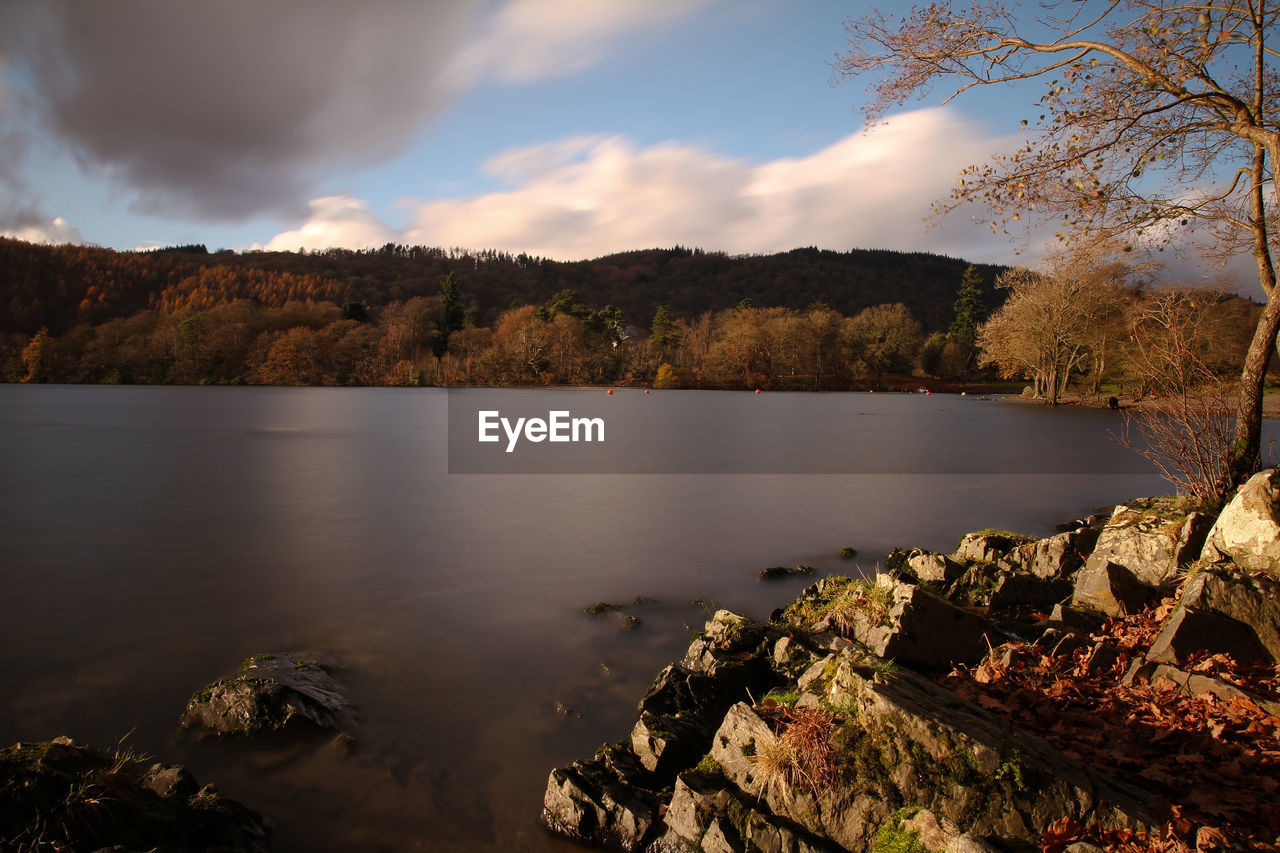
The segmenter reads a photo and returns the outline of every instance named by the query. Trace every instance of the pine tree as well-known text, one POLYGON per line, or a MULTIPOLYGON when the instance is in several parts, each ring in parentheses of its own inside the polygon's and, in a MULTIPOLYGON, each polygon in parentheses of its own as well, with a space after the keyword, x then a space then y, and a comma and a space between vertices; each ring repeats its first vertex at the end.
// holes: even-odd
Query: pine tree
POLYGON ((969 264, 963 275, 954 308, 955 316, 949 331, 950 339, 972 349, 976 344, 978 327, 985 318, 986 308, 982 300, 982 278, 976 266, 969 264))

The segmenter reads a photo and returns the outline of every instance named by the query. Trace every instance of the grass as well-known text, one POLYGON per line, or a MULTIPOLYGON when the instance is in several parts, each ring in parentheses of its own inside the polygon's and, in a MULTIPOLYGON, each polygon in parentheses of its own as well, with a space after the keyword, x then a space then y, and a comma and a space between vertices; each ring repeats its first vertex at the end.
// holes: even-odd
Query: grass
POLYGON ((992 528, 987 528, 966 534, 961 541, 970 537, 985 536, 997 536, 1013 540, 1015 545, 1028 543, 1037 541, 1036 537, 1012 531, 992 528))
POLYGON ((821 594, 806 595, 792 603, 784 612, 783 618, 793 625, 804 626, 829 618, 837 631, 846 635, 854 629, 860 618, 873 625, 887 624, 889 612, 893 605, 891 588, 881 586, 872 579, 855 580, 842 577, 828 578, 821 594))
POLYGON ((796 789, 802 789, 817 797, 830 788, 836 775, 831 737, 833 732, 833 716, 830 711, 820 708, 783 709, 779 719, 779 731, 763 743, 758 743, 755 755, 751 756, 757 796, 784 799, 796 789))

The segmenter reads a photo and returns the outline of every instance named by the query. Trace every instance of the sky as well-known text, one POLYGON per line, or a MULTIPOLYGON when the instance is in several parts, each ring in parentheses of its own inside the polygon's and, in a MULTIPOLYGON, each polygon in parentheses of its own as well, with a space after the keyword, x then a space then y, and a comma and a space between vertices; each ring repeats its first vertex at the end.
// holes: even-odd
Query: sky
POLYGON ((633 249, 680 245, 739 254, 769 253, 805 246, 933 251, 978 262, 1027 263, 1042 251, 1038 239, 998 237, 960 212, 928 229, 930 204, 946 197, 959 170, 1017 144, 1019 124, 1038 92, 1010 89, 975 91, 945 106, 941 90, 868 129, 856 108, 864 97, 861 81, 833 84, 831 60, 847 45, 842 22, 867 10, 870 3, 817 0, 419 0, 221 0, 217 3, 173 3, 166 0, 6 0, 0 8, 0 233, 34 241, 89 243, 123 250, 202 242, 211 250, 363 248, 391 242, 518 252, 575 260, 633 249))

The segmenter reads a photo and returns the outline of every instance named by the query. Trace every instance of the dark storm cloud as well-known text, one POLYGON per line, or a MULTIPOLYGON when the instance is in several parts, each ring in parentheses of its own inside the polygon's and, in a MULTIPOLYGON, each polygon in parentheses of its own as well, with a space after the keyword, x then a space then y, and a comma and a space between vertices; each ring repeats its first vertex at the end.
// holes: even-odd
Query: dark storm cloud
POLYGON ((0 17, 0 53, 33 92, 43 127, 69 143, 86 169, 101 169, 137 193, 137 205, 147 211, 195 215, 210 219, 235 219, 258 213, 303 212, 316 184, 330 169, 377 164, 398 153, 451 95, 447 72, 464 35, 467 2, 319 2, 315 0, 224 0, 214 3, 120 0, 102 2, 7 0, 0 17))

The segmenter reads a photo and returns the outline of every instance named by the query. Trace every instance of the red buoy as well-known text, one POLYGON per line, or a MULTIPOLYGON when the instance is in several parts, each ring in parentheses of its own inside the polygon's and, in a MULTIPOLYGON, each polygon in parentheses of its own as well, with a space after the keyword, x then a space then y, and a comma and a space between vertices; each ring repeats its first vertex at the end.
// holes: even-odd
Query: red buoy
POLYGON ((645 389, 645 392, 643 392, 647 395, 650 394, 650 389, 645 389))
POLYGON ((613 389, 609 389, 607 393, 608 395, 612 395, 614 394, 614 390, 613 389))
POLYGON ((757 395, 761 394, 761 390, 756 388, 755 393, 757 395))

